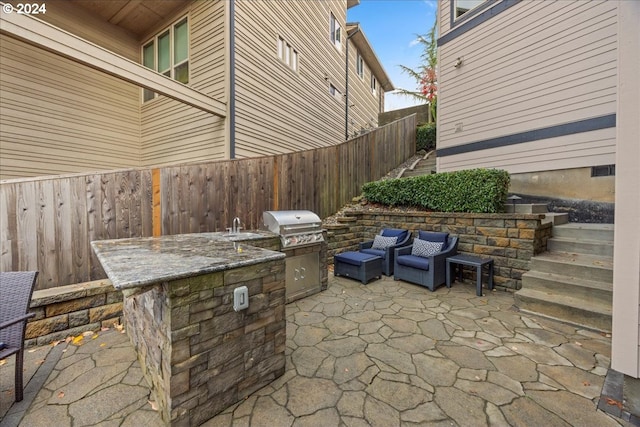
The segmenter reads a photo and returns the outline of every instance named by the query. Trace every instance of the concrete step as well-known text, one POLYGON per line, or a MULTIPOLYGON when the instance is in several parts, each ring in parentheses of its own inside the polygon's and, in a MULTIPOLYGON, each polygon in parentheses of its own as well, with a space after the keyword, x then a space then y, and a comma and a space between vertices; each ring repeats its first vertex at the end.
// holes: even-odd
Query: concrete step
POLYGON ((505 206, 506 213, 523 213, 527 214, 548 213, 547 204, 508 204, 508 202, 505 206))
POLYGON ((603 331, 611 331, 611 303, 599 300, 595 298, 584 298, 573 296, 560 295, 553 292, 546 292, 534 289, 523 288, 514 294, 515 300, 517 305, 521 311, 550 317, 574 324, 603 331))
POLYGON ((593 240, 600 240, 602 241, 613 242, 614 238, 614 224, 599 224, 577 223, 567 223, 553 228, 553 236, 558 237, 593 240))
POLYGON ((559 252, 555 253, 551 252, 547 252, 531 258, 530 263, 530 272, 534 271, 560 275, 564 275, 577 278, 612 283, 613 277, 613 260, 611 257, 559 252))
POLYGON ((551 237, 547 243, 547 250, 551 252, 560 252, 586 254, 613 257, 613 241, 578 239, 563 237, 551 237))
POLYGON ((545 217, 542 221, 543 224, 547 223, 551 223, 555 226, 563 225, 568 223, 569 221, 569 214, 567 213, 545 213, 545 217))
POLYGON ((435 167, 431 168, 433 169, 422 169, 406 170, 404 174, 403 173, 403 177, 412 177, 417 176, 428 175, 436 172, 435 167))
POLYGON ((596 281, 559 274, 548 273, 539 271, 530 271, 522 275, 522 284, 523 288, 561 295, 585 298, 586 299, 594 299, 612 304, 612 282, 596 281))

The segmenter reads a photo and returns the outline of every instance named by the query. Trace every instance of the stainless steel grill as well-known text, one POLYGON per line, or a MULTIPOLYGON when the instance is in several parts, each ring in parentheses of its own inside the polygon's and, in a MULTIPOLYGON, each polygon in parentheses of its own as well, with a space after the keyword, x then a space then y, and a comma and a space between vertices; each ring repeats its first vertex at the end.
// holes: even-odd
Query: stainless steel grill
POLYGON ((315 213, 305 210, 284 210, 282 211, 265 211, 263 214, 263 220, 265 228, 272 232, 280 235, 282 248, 290 248, 320 243, 324 241, 321 225, 321 220, 315 213))

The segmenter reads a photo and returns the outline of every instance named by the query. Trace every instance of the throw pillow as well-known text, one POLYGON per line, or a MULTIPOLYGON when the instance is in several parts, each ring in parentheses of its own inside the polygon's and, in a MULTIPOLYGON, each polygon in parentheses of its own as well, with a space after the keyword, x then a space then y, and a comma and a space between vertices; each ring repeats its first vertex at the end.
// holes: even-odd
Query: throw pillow
POLYGON ((442 242, 432 242, 415 238, 413 242, 412 255, 423 257, 428 257, 437 253, 441 251, 443 244, 442 242))
POLYGON ((372 249, 384 250, 396 244, 397 240, 397 237, 385 237, 380 235, 376 235, 374 238, 374 243, 373 241, 372 249))

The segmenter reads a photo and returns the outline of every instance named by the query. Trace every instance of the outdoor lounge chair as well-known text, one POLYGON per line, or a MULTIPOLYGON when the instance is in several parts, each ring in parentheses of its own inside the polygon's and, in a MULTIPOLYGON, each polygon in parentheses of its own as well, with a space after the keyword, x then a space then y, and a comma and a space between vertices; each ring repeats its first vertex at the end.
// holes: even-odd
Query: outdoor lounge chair
POLYGON ((27 319, 33 317, 36 313, 28 313, 30 303, 38 272, 0 272, 0 361, 16 353, 15 368, 15 402, 23 401, 23 373, 24 341, 27 319))
POLYGON ((394 280, 402 280, 426 287, 433 291, 439 286, 446 282, 446 258, 457 254, 458 238, 450 236, 446 233, 440 233, 419 231, 417 239, 413 241, 413 245, 396 249, 395 254, 394 280), (431 254, 421 253, 413 248, 416 245, 422 245, 424 241, 429 242, 442 243, 443 245, 439 251, 431 254))
POLYGON ((411 234, 408 230, 400 229, 386 228, 381 230, 380 234, 373 240, 360 243, 359 248, 360 252, 372 255, 376 255, 382 257, 382 271, 385 275, 389 276, 393 274, 395 250, 400 247, 410 244, 411 240, 411 234), (397 238, 394 244, 388 245, 384 238, 393 238, 397 238))

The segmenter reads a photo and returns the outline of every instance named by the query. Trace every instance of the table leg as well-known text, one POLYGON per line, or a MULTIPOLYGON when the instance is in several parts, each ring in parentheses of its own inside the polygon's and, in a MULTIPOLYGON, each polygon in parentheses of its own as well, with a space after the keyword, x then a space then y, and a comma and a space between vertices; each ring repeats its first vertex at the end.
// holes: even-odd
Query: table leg
POLYGON ((493 281, 494 269, 494 265, 492 260, 489 264, 489 273, 488 282, 489 288, 491 291, 494 287, 493 281))
POLYGON ((478 265, 477 268, 477 286, 476 284, 477 290, 477 296, 482 296, 482 265, 478 265))
POLYGON ((446 270, 445 274, 446 280, 446 287, 449 288, 451 287, 451 264, 449 260, 446 260, 446 270))

